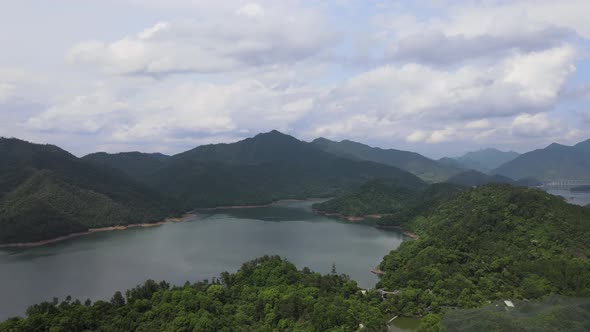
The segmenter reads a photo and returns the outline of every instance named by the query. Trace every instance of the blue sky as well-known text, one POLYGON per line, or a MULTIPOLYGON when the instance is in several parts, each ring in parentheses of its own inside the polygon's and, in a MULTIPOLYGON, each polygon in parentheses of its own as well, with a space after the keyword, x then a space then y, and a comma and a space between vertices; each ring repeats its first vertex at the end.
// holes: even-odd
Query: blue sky
POLYGON ((585 15, 590 11, 590 2, 584 0, 460 1, 295 1, 114 0, 100 1, 55 0, 47 1, 20 0, 3 3, 0 22, 0 136, 17 137, 41 143, 55 143, 80 156, 93 151, 115 152, 133 150, 176 153, 204 143, 230 142, 276 128, 306 141, 321 136, 336 140, 351 139, 382 147, 413 150, 435 158, 487 147, 524 152, 556 142, 569 145, 590 138, 590 22, 585 15))

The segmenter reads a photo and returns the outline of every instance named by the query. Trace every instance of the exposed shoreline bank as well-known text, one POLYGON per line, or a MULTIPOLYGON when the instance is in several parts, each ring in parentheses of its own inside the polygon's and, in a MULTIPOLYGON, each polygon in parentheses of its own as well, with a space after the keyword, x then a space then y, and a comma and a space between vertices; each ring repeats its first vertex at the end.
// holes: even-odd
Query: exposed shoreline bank
MULTIPOLYGON (((314 209, 314 213, 330 217, 336 217, 352 223, 357 222, 363 221, 367 219, 380 219, 386 215, 382 214, 372 214, 361 216, 347 216, 340 213, 329 213, 314 209)), ((401 231, 405 235, 415 240, 419 240, 420 236, 414 233, 404 230, 403 227, 395 225, 380 225, 376 224, 378 225, 373 225, 374 227, 382 229, 396 229, 401 231)))
POLYGON ((31 242, 10 243, 4 244, 0 244, 0 249, 7 248, 26 248, 37 247, 63 241, 70 239, 101 232, 126 230, 132 228, 144 228, 155 227, 170 223, 183 222, 196 216, 196 211, 211 211, 229 209, 243 209, 254 208, 269 207, 276 203, 293 201, 291 202, 296 202, 320 200, 324 198, 311 198, 307 199, 285 199, 274 201, 270 203, 257 205, 237 205, 223 206, 208 208, 197 208, 179 218, 167 218, 159 222, 147 223, 140 223, 124 225, 108 226, 107 227, 91 228, 86 231, 68 234, 61 236, 49 239, 31 242))
POLYGON ((183 222, 197 215, 193 213, 185 213, 182 217, 176 218, 167 218, 161 221, 152 223, 138 223, 134 224, 110 226, 95 228, 91 228, 84 232, 73 233, 49 239, 32 242, 11 243, 5 244, 0 244, 0 248, 24 248, 37 247, 63 241, 70 239, 101 232, 118 231, 134 228, 145 228, 156 227, 171 223, 183 222))

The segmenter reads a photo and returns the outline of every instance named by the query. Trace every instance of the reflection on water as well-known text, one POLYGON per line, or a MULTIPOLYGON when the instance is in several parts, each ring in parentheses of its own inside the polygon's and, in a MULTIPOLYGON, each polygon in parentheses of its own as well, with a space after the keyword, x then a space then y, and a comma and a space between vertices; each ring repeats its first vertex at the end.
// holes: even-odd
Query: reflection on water
POLYGON ((54 297, 63 298, 68 295, 81 299, 109 299, 115 291, 131 288, 147 279, 166 280, 175 284, 212 278, 224 271, 235 271, 246 261, 268 254, 277 254, 290 260, 300 268, 306 266, 323 273, 329 273, 334 262, 338 272, 348 274, 364 288, 375 286, 376 277, 368 271, 379 264, 383 256, 407 238, 394 231, 386 231, 362 225, 349 224, 313 214, 311 210, 311 202, 282 202, 269 207, 250 209, 232 209, 199 212, 195 218, 187 222, 168 224, 159 227, 142 229, 136 228, 123 231, 98 233, 36 248, 1 249, 0 254, 0 320, 15 315, 22 315, 27 306, 54 297))

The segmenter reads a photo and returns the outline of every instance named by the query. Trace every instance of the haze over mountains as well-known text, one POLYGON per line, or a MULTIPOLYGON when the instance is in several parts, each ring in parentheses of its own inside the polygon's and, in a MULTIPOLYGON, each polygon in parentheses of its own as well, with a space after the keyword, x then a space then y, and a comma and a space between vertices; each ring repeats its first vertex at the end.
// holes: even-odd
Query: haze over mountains
POLYGON ((412 173, 429 182, 441 182, 460 171, 457 167, 442 164, 414 152, 405 151, 393 149, 383 149, 348 140, 344 140, 339 142, 332 141, 325 138, 318 138, 311 142, 314 145, 327 152, 346 157, 372 161, 388 165, 394 166, 412 173))
MULTIPOLYGON (((0 220, 0 242, 36 241, 96 227, 154 221, 199 207, 263 204, 286 198, 330 197, 346 192, 370 180, 383 178, 403 190, 415 191, 424 189, 428 182, 449 182, 464 186, 471 186, 494 182, 504 182, 519 185, 537 185, 535 181, 514 181, 531 176, 546 179, 555 176, 576 176, 580 178, 590 178, 590 140, 571 147, 556 145, 524 154, 496 169, 489 175, 476 171, 446 165, 412 152, 390 149, 381 149, 350 141, 336 142, 321 138, 308 143, 276 131, 270 131, 235 143, 204 145, 173 156, 135 152, 111 154, 95 153, 79 158, 55 146, 34 144, 15 139, 0 139, 0 220)), ((478 160, 479 164, 488 167, 509 155, 491 149, 467 155, 463 160, 478 160)))
POLYGON ((485 173, 487 173, 503 164, 508 162, 518 157, 519 153, 512 151, 505 152, 494 148, 485 149, 467 153, 462 156, 453 158, 443 158, 439 161, 444 164, 457 167, 476 170, 485 173))
POLYGON ((590 139, 571 146, 567 146, 554 143, 542 149, 538 149, 521 155, 513 160, 502 165, 491 172, 513 178, 519 178, 529 176, 542 180, 566 179, 579 180, 590 180, 590 139))

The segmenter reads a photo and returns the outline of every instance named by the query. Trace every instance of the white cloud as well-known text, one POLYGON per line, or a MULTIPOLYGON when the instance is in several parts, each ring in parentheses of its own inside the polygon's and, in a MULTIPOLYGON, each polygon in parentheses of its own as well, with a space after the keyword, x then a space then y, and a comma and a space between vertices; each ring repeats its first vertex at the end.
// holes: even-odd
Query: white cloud
POLYGON ((57 131, 101 135, 107 140, 125 142, 182 141, 202 141, 206 137, 241 137, 245 135, 273 129, 288 130, 291 124, 301 118, 312 108, 313 102, 310 91, 305 89, 291 88, 275 90, 256 80, 245 80, 227 84, 194 83, 170 84, 163 83, 140 90, 135 94, 126 95, 101 86, 92 94, 76 96, 52 106, 42 113, 28 119, 25 124, 30 130, 57 131))
POLYGON ((537 114, 523 114, 518 116, 513 120, 512 125, 512 133, 519 136, 532 137, 548 136, 561 129, 558 123, 556 123, 550 120, 545 113, 541 113, 537 114))
POLYGON ((590 39, 590 25, 582 13, 590 11, 590 2, 582 0, 546 1, 535 0, 502 2, 495 1, 466 4, 461 2, 449 2, 445 8, 434 8, 439 15, 417 17, 415 12, 396 10, 392 16, 386 16, 379 21, 383 28, 379 33, 384 42, 390 44, 387 53, 389 59, 437 65, 448 65, 472 61, 488 61, 518 53, 525 53, 549 49, 572 41, 576 35, 590 39))
POLYGON ((274 6, 267 9, 258 4, 246 4, 234 12, 226 12, 222 15, 210 17, 206 15, 195 19, 160 22, 132 36, 128 36, 113 42, 93 41, 82 42, 72 47, 67 54, 67 59, 71 63, 96 65, 112 73, 127 75, 145 75, 158 77, 178 73, 218 73, 287 63, 291 64, 302 61, 319 54, 331 45, 334 36, 322 15, 315 11, 301 7, 292 8, 274 6))
POLYGON ((567 45, 545 51, 509 57, 492 66, 471 65, 454 69, 435 69, 424 65, 410 64, 395 66, 388 65, 358 75, 320 100, 320 108, 325 109, 329 114, 339 113, 339 121, 343 116, 362 113, 394 121, 410 117, 430 119, 463 119, 513 115, 524 111, 539 112, 553 106, 567 78, 574 70, 572 63, 574 52, 570 46, 567 45))
POLYGON ((0 82, 0 103, 6 102, 7 100, 13 96, 14 90, 15 90, 13 85, 8 83, 4 83, 0 82))

